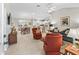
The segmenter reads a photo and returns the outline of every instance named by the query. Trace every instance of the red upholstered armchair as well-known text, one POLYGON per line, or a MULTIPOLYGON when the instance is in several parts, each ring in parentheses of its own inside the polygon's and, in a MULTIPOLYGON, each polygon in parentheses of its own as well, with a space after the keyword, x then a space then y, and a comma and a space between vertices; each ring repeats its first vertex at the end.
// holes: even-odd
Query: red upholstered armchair
POLYGON ((60 54, 60 50, 62 43, 62 35, 58 33, 54 33, 50 34, 47 34, 44 41, 44 50, 46 55, 60 55, 61 53, 60 54))
POLYGON ((39 39, 43 38, 42 37, 42 36, 41 32, 37 32, 37 28, 32 28, 33 38, 38 40, 39 39))

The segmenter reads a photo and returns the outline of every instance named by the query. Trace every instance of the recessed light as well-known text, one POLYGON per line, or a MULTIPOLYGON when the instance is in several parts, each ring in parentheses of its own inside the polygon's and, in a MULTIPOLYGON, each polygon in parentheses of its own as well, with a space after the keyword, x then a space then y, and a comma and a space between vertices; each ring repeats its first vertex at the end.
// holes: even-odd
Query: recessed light
POLYGON ((40 7, 39 3, 37 6, 38 7, 40 7))

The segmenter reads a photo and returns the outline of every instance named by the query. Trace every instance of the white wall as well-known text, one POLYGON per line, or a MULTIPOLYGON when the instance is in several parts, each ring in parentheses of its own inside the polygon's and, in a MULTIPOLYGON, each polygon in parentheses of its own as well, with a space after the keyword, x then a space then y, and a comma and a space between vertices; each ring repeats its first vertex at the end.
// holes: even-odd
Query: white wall
POLYGON ((72 28, 76 27, 75 28, 79 27, 79 8, 68 8, 66 9, 62 9, 55 12, 53 14, 54 19, 51 19, 56 22, 57 22, 56 25, 56 26, 60 26, 61 27, 60 17, 66 16, 70 16, 70 27, 72 28))
MULTIPOLYGON (((4 37, 3 40, 4 42, 8 42, 8 35, 11 31, 11 27, 12 26, 8 25, 7 14, 8 12, 9 14, 10 10, 5 8, 4 6, 4 13, 3 26, 3 35, 6 35, 5 39, 4 37)), ((8 47, 8 44, 5 44, 4 47, 4 51, 6 51, 8 47)))
POLYGON ((3 29, 2 25, 3 25, 2 13, 3 13, 2 10, 2 4, 0 2, 0 54, 4 54, 3 45, 3 30, 1 29, 3 29))

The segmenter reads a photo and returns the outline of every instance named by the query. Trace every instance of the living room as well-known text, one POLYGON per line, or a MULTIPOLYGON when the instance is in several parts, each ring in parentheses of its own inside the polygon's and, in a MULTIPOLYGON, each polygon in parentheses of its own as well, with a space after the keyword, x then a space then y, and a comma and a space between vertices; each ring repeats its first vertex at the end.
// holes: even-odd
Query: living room
MULTIPOLYGON (((78 33, 78 30, 79 30, 79 20, 78 19, 79 19, 79 3, 6 3, 4 4, 4 14, 5 16, 4 16, 4 20, 5 20, 4 25, 5 27, 4 28, 5 30, 4 30, 4 33, 5 35, 4 36, 5 36, 4 41, 5 44, 4 44, 4 50, 6 55, 56 55, 57 54, 57 55, 79 55, 79 47, 78 46, 79 46, 79 42, 78 41, 79 41, 78 37, 79 38, 79 33, 78 33), (51 41, 51 42, 48 41, 44 42, 44 39, 47 39, 46 37, 47 37, 47 35, 48 33, 54 33, 54 34, 52 34, 52 38, 48 38, 49 40, 54 40, 55 39, 56 40, 56 39, 59 39, 59 41, 56 42, 56 44, 54 44, 54 46, 53 45, 52 43, 55 43, 54 41, 51 41), (49 48, 44 47, 46 42, 48 43, 48 45, 50 45, 50 47, 48 46, 49 48), (59 48, 58 47, 54 49, 54 46, 56 47, 57 43, 58 42, 58 45, 60 45, 60 47, 59 48), (64 36, 65 32, 64 31, 69 30, 68 32, 66 33, 66 36, 64 36), (57 37, 55 37, 53 36, 54 34, 57 34, 57 37), (15 35, 13 35, 13 32, 15 32, 15 35), (47 51, 47 50, 51 50, 51 52, 50 51, 47 51), (56 32, 53 32, 55 30, 56 32), (58 50, 58 51, 55 51, 55 50, 58 50), (52 44, 51 46, 50 43, 52 44), (36 29, 36 31, 34 29, 36 29), (37 32, 36 34, 35 32, 37 32), (70 50, 69 48, 71 48, 70 50), (53 49, 54 49, 54 52, 53 49), (60 33, 58 34, 58 33, 60 33), (59 34, 61 34, 59 35, 59 34), (46 50, 46 49, 48 49, 46 50), (34 31, 35 31, 35 32, 34 31), (58 32, 57 31, 58 31, 58 32), (59 43, 60 42, 60 43, 59 43), (52 46, 53 46, 53 47, 52 46), (57 49, 58 48, 58 49, 57 49), (58 54, 57 53, 58 53, 58 54)), ((50 37, 51 35, 49 36, 50 37)))

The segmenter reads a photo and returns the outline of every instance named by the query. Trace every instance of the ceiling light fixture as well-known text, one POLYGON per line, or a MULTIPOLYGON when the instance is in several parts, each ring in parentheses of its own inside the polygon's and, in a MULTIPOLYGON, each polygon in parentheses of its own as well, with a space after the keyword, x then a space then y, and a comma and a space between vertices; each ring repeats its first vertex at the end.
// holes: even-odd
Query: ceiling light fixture
POLYGON ((48 13, 51 13, 55 11, 56 10, 56 6, 49 8, 48 13))
POLYGON ((48 13, 51 13, 55 11, 56 10, 56 6, 52 3, 49 3, 47 4, 48 8, 48 13))

